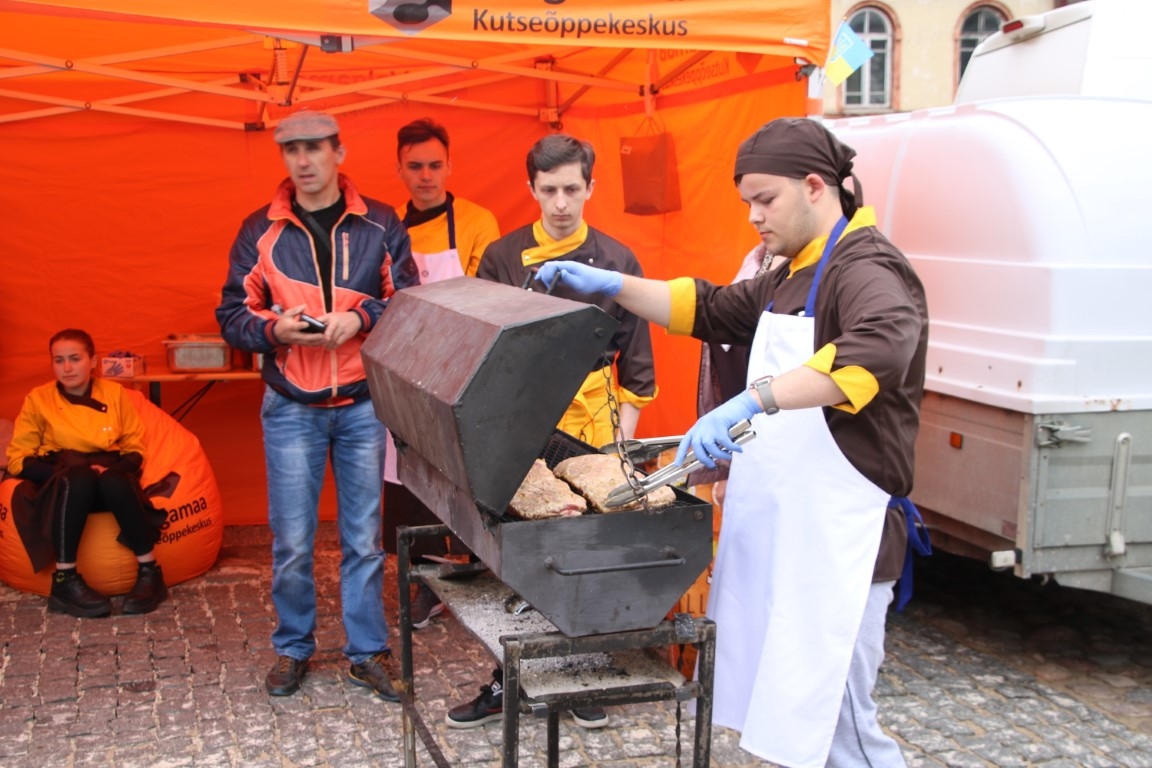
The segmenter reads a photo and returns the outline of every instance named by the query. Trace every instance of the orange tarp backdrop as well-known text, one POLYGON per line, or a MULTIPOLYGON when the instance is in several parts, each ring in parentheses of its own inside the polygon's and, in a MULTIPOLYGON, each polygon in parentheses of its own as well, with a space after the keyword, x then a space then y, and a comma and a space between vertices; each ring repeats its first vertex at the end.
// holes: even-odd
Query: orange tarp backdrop
MULTIPOLYGON (((491 3, 345 0, 75 0, 68 3, 0 0, 0 146, 5 147, 0 200, 0 303, 5 313, 0 418, 14 418, 28 389, 52 376, 46 346, 51 333, 68 326, 88 329, 103 352, 128 350, 145 355, 152 369, 164 366, 163 339, 173 333, 218 333, 213 313, 226 272, 228 250, 244 215, 267 203, 284 171, 270 133, 277 120, 302 105, 336 113, 349 154, 343 169, 364 193, 398 206, 408 198, 395 170, 395 132, 405 122, 427 115, 445 124, 452 136, 450 190, 493 209, 504 232, 536 219, 539 210, 527 191, 523 156, 536 139, 558 129, 591 141, 598 151, 595 191, 585 210, 588 221, 633 247, 650 277, 702 276, 727 282, 756 238, 732 182, 732 158, 740 140, 776 116, 805 114, 808 62, 824 63, 830 28, 827 4, 802 0, 668 0, 657 2, 506 0, 491 3), (675 140, 681 209, 644 217, 625 213, 619 141, 643 131, 648 114, 675 140)), ((229 524, 266 521, 265 483, 259 421, 259 381, 215 384, 183 421, 200 439, 216 472, 229 524)), ((654 330, 660 396, 640 420, 642 435, 682 433, 694 420, 699 343, 654 330)), ((163 406, 171 411, 198 389, 183 383, 163 385, 163 406)))

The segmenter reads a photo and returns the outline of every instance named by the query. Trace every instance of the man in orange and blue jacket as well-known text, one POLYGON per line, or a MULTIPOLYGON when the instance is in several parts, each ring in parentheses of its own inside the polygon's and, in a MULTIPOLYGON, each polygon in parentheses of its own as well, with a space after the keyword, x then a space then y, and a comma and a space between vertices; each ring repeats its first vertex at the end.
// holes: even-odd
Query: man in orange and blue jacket
POLYGON ((329 455, 337 488, 343 619, 347 641, 343 651, 350 661, 349 680, 394 703, 399 700, 383 665, 389 651, 382 596, 384 560, 381 503, 385 429, 375 416, 360 354, 361 344, 384 312, 394 291, 420 283, 407 233, 392 207, 360 195, 350 180, 338 171, 346 155, 335 118, 322 112, 299 111, 281 120, 273 133, 289 175, 278 187, 272 203, 251 214, 243 223, 232 248, 228 275, 216 313, 224 338, 232 347, 263 355, 264 400, 261 409, 268 483, 269 523, 273 533, 272 599, 279 619, 271 640, 278 658, 264 681, 270 696, 287 696, 298 690, 316 645, 316 595, 313 566, 319 496, 329 455))

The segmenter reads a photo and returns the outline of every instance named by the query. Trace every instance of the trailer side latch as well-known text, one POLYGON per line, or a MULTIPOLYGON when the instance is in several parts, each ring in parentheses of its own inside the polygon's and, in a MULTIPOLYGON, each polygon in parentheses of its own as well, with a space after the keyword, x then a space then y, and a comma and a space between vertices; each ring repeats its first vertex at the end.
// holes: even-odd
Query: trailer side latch
POLYGON ((1059 447, 1066 443, 1087 443, 1091 441, 1091 429, 1059 422, 1049 422, 1036 425, 1036 443, 1038 447, 1059 447))

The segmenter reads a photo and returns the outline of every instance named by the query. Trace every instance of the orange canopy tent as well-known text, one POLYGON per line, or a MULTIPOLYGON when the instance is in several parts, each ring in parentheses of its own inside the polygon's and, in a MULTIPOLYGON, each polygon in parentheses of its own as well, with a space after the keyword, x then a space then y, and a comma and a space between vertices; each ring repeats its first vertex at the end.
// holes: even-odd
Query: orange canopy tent
MULTIPOLYGON (((525 186, 524 155, 536 138, 558 129, 591 141, 598 151, 595 194, 585 210, 588 221, 631 246, 652 278, 692 274, 726 282, 755 239, 730 178, 737 143, 774 116, 806 114, 808 73, 826 57, 830 33, 829 4, 810 0, 193 0, 0 0, 0 145, 3 149, 0 303, 6 313, 0 417, 13 419, 27 390, 51 376, 45 343, 61 327, 84 327, 104 351, 130 350, 161 366, 169 333, 216 333, 214 314, 232 240, 244 215, 266 203, 284 172, 270 130, 286 113, 305 106, 338 114, 349 155, 343 169, 364 193, 398 206, 407 196, 395 173, 395 130, 409 120, 430 115, 452 133, 450 190, 493 209, 504 232, 533 220, 539 213, 525 186), (675 140, 680 209, 645 217, 627 213, 619 142, 654 126, 675 140)), ((183 421, 203 442, 218 476, 228 524, 266 520, 257 381, 218 384, 183 421)), ((641 419, 641 434, 679 434, 693 422, 699 344, 654 330, 660 396, 641 419)), ((192 384, 166 385, 163 404, 170 409, 194 392, 192 384)))

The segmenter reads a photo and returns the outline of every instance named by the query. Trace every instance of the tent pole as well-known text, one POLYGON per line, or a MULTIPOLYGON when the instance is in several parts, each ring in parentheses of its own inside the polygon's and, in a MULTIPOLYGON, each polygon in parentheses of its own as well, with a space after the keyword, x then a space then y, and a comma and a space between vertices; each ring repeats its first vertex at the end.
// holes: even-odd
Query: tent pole
POLYGON ((309 46, 305 45, 301 47, 301 51, 287 91, 282 102, 281 106, 290 106, 293 102, 293 94, 299 81, 304 62, 309 46))
POLYGON ((40 74, 49 72, 74 71, 103 76, 118 80, 124 80, 178 88, 233 98, 254 98, 251 93, 225 87, 217 87, 206 83, 108 66, 93 63, 93 60, 68 60, 49 57, 7 49, 0 49, 0 57, 38 63, 42 67, 28 68, 19 68, 27 74, 40 74))
MULTIPOLYGON (((625 49, 620 52, 611 59, 601 70, 597 72, 597 77, 601 77, 605 76, 635 50, 633 49, 625 49)), ((558 107, 558 110, 561 115, 589 90, 592 86, 584 85, 558 107)))
MULTIPOLYGON (((189 92, 187 88, 168 88, 141 93, 109 98, 94 102, 89 102, 45 96, 6 89, 0 89, 0 97, 5 97, 33 102, 59 105, 57 108, 19 112, 0 115, 0 124, 29 119, 55 116, 83 111, 95 111, 136 115, 171 121, 243 129, 243 124, 225 121, 215 121, 204 118, 195 118, 151 110, 129 109, 117 108, 124 104, 179 95, 189 92)), ((222 84, 232 81, 232 77, 225 80, 212 81, 222 84)))

